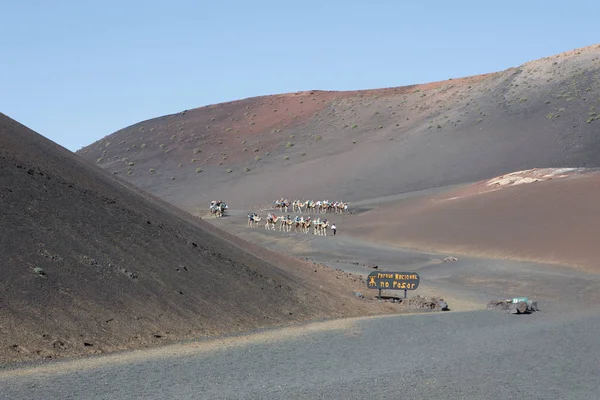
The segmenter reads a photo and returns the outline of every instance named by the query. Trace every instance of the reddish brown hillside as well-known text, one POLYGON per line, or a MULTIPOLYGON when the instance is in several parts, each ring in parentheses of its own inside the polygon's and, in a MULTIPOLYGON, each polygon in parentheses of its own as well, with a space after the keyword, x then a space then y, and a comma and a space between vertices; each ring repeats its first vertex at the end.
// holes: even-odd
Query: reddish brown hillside
POLYGON ((600 45, 585 48, 535 61, 497 73, 405 87, 347 92, 316 91, 259 97, 199 108, 142 122, 120 130, 82 149, 78 153, 90 161, 159 196, 193 213, 205 208, 211 199, 222 198, 234 208, 252 208, 266 204, 279 197, 312 198, 353 201, 434 187, 480 180, 517 170, 540 167, 600 167, 599 137, 596 133, 600 124, 600 45))
POLYGON ((440 194, 412 199, 382 207, 365 213, 348 222, 347 231, 377 241, 417 248, 493 257, 510 258, 565 264, 599 273, 597 239, 600 235, 600 173, 571 170, 533 170, 513 174, 448 191, 440 194))

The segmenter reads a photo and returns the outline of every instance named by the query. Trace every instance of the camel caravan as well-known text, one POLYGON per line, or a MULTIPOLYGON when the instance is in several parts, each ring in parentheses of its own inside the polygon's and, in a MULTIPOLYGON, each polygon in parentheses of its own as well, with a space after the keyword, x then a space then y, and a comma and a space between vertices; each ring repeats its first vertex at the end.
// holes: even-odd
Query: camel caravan
MULTIPOLYGON (((288 232, 292 231, 307 234, 311 232, 311 228, 314 235, 321 235, 326 236, 329 225, 329 221, 326 219, 321 220, 320 217, 313 220, 309 215, 308 217, 298 216, 292 218, 288 215, 277 216, 271 213, 269 213, 266 218, 264 227, 268 230, 276 230, 279 223, 279 231, 288 232)), ((248 227, 257 227, 262 218, 255 212, 248 213, 248 227)))
MULTIPOLYGON (((348 205, 347 203, 341 201, 331 202, 329 200, 321 201, 317 201, 309 200, 305 201, 295 200, 291 203, 292 211, 293 212, 303 213, 303 209, 307 213, 325 213, 332 212, 339 214, 349 212, 348 205)), ((274 206, 275 211, 279 211, 287 213, 290 206, 290 201, 282 198, 275 201, 274 206)))
MULTIPOLYGON (((348 203, 339 201, 335 202, 325 201, 317 201, 309 200, 305 201, 295 200, 292 202, 286 199, 282 198, 274 201, 274 210, 283 213, 280 216, 270 213, 266 216, 264 227, 268 230, 276 230, 279 224, 279 231, 286 232, 298 232, 307 234, 311 232, 316 235, 327 236, 327 231, 331 226, 334 236, 336 229, 335 225, 330 223, 328 219, 319 217, 314 219, 309 216, 305 216, 307 217, 296 215, 293 219, 288 213, 290 206, 293 213, 314 213, 318 214, 334 212, 332 213, 340 214, 349 212, 348 203)), ((252 228, 257 227, 263 219, 255 211, 248 213, 248 221, 247 226, 252 228)))

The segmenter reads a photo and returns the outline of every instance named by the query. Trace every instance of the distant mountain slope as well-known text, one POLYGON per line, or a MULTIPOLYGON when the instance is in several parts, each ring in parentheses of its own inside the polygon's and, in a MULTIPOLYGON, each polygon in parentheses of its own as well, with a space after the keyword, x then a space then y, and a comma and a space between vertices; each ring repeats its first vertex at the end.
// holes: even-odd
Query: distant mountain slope
POLYGON ((416 248, 487 257, 510 258, 567 265, 599 273, 597 239, 600 235, 600 174, 597 170, 541 169, 523 171, 430 195, 419 197, 382 206, 351 219, 344 226, 347 231, 370 240, 416 248))
POLYGON ((212 198, 222 198, 235 208, 252 208, 281 197, 334 199, 352 201, 438 186, 480 180, 513 171, 537 167, 600 167, 600 44, 531 62, 497 73, 406 87, 346 92, 315 91, 259 97, 204 107, 142 122, 120 130, 78 151, 85 158, 168 201, 193 212, 206 207, 212 198))
POLYGON ((265 251, 233 237, 117 179, 0 113, 0 361, 101 352, 160 343, 168 340, 238 331, 322 318, 385 312, 390 309, 354 297, 351 291, 363 285, 342 274, 265 251))

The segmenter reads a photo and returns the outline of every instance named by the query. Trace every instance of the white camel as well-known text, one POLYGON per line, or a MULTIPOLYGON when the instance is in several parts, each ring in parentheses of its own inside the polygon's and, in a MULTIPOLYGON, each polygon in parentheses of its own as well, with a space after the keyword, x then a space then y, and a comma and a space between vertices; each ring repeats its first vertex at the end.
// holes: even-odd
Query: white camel
POLYGON ((265 225, 265 229, 270 230, 275 230, 275 226, 278 221, 284 217, 282 216, 276 216, 270 213, 269 212, 265 225))

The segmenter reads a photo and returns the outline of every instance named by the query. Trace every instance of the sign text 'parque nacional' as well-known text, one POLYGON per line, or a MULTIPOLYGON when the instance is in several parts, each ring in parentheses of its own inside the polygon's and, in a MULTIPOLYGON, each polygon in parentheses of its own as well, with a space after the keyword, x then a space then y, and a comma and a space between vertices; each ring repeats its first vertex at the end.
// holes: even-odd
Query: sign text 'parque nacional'
POLYGON ((376 271, 369 274, 367 281, 367 287, 373 289, 396 290, 414 290, 418 288, 420 280, 419 275, 415 272, 392 272, 376 271))

